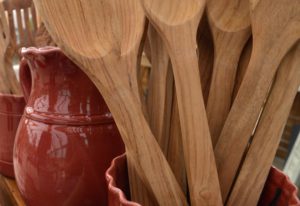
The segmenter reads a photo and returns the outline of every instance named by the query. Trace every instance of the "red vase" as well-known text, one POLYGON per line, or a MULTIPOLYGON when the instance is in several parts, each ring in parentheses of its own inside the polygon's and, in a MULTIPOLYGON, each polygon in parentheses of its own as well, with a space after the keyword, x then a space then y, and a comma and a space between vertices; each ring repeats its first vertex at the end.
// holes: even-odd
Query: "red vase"
POLYGON ((22 49, 21 53, 23 57, 20 68, 24 74, 30 68, 32 79, 32 84, 25 79, 21 80, 25 95, 30 93, 23 117, 17 132, 14 153, 14 161, 16 180, 21 193, 27 205, 34 206, 51 206, 62 205, 66 206, 107 205, 107 190, 105 180, 105 171, 114 157, 124 152, 124 146, 116 126, 106 104, 95 86, 81 70, 56 47, 46 47, 41 49, 34 48, 22 49))
POLYGON ((25 107, 25 102, 23 96, 20 96, 8 94, 0 94, 0 151, 0 172, 1 174, 14 179, 13 158, 13 149, 16 132, 25 107))
MULTIPOLYGON (((297 195, 297 188, 289 179, 285 174, 276 169, 277 168, 272 167, 269 174, 259 201, 258 206, 300 206, 300 201, 297 195)), ((141 206, 140 204, 130 201, 130 191, 128 178, 127 167, 126 155, 124 154, 117 157, 112 161, 110 168, 106 172, 106 179, 108 187, 108 195, 109 199, 108 206, 141 206)))

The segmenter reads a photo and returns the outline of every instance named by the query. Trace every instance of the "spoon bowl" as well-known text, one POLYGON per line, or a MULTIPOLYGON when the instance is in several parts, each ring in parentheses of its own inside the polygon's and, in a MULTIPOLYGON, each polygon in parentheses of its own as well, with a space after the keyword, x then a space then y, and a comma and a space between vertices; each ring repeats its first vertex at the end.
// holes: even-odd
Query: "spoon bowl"
POLYGON ((144 9, 150 12, 151 12, 151 16, 156 17, 158 17, 156 19, 160 21, 169 25, 178 25, 184 23, 189 20, 193 18, 198 14, 199 14, 199 10, 203 10, 205 2, 204 0, 184 0, 186 1, 178 0, 163 0, 165 1, 157 0, 151 0, 147 1, 144 1, 143 3, 144 9), (176 15, 174 15, 174 11, 176 11, 176 15))

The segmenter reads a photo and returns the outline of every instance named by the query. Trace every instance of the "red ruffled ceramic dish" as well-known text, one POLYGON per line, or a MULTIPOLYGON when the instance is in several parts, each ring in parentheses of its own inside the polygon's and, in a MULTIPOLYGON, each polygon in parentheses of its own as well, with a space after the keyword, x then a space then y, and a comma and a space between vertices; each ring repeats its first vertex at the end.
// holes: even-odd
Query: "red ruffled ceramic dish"
MULTIPOLYGON (((297 188, 284 173, 273 167, 271 169, 264 188, 258 204, 258 206, 300 206, 300 201, 297 195, 297 188)), ((124 153, 123 155, 119 156, 113 160, 110 167, 106 173, 106 179, 108 186, 108 194, 109 206, 141 206, 140 204, 130 201, 130 192, 128 178, 126 156, 124 153)))

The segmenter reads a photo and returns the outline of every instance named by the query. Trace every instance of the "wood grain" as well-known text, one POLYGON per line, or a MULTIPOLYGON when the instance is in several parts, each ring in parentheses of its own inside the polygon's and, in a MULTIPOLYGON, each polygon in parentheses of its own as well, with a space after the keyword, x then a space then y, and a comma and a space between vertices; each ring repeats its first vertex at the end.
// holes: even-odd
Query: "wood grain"
POLYGON ((294 0, 288 2, 280 0, 261 0, 258 2, 252 2, 251 7, 251 20, 253 36, 253 48, 251 58, 246 73, 230 112, 228 116, 215 149, 215 154, 222 194, 222 198, 226 198, 230 189, 251 135, 255 126, 275 74, 278 67, 282 59, 293 45, 300 38, 300 1, 294 0))
POLYGON ((207 105, 207 114, 212 140, 213 147, 217 142, 226 119, 231 107, 237 68, 241 53, 251 33, 250 27, 249 2, 248 0, 210 0, 207 4, 207 11, 209 23, 212 32, 214 44, 214 60, 213 73, 207 105))
POLYGON ((193 205, 221 205, 221 197, 219 191, 219 185, 212 147, 203 98, 198 64, 197 47, 196 37, 199 23, 204 10, 205 2, 191 0, 179 1, 167 0, 163 1, 157 0, 141 0, 147 16, 151 23, 159 33, 165 44, 171 59, 176 88, 182 135, 182 141, 186 167, 191 203, 193 205))
POLYGON ((138 87, 136 75, 137 68, 137 58, 139 51, 139 46, 143 33, 145 20, 143 11, 140 7, 139 2, 132 0, 127 1, 109 0, 98 1, 94 0, 87 1, 73 0, 62 0, 58 1, 52 0, 36 0, 35 3, 46 27, 55 41, 87 74, 95 84, 103 96, 114 118, 127 149, 126 153, 128 158, 131 159, 137 173, 145 185, 155 196, 160 205, 187 205, 185 198, 163 154, 150 129, 144 116, 140 101, 135 92, 138 87))
POLYGON ((235 184, 227 205, 241 206, 248 205, 257 205, 261 193, 266 180, 279 143, 285 125, 300 83, 300 44, 298 44, 286 56, 280 66, 270 95, 268 99, 253 139, 251 143, 237 180, 235 184))

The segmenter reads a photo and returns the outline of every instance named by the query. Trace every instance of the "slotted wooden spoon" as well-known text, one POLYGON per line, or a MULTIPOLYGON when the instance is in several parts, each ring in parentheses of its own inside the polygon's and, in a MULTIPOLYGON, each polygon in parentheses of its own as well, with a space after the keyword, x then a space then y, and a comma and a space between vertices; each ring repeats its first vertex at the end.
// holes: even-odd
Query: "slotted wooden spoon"
POLYGON ((207 119, 203 99, 198 64, 196 35, 198 27, 205 5, 205 1, 200 0, 141 0, 147 16, 152 24, 160 34, 167 48, 172 64, 175 81, 182 134, 182 141, 187 172, 188 182, 192 205, 221 205, 221 197, 219 191, 219 184, 214 159, 207 119))
POLYGON ((137 58, 139 50, 139 46, 143 33, 145 17, 138 1, 132 0, 87 0, 83 1, 79 0, 34 0, 35 4, 47 28, 51 35, 60 47, 85 71, 95 84, 103 96, 113 115, 127 149, 127 157, 131 160, 135 167, 136 171, 148 189, 152 191, 160 205, 187 205, 185 198, 150 129, 146 121, 137 96, 138 91, 134 91, 137 86, 136 74, 137 58))
POLYGON ((263 104, 267 96, 272 80, 281 61, 288 51, 300 37, 300 0, 294 0, 284 1, 280 0, 251 0, 251 21, 253 37, 253 48, 250 61, 241 85, 225 124, 215 149, 215 154, 222 193, 225 200, 232 184, 243 155, 260 113, 263 104))
POLYGON ((291 109, 300 84, 300 44, 297 44, 286 56, 280 66, 275 79, 275 83, 268 99, 252 141, 232 192, 227 205, 237 206, 252 205, 257 205, 260 196, 278 147, 284 127, 288 118, 289 113, 291 109))
POLYGON ((251 34, 249 10, 249 0, 209 0, 207 3, 207 12, 214 43, 214 60, 213 73, 207 105, 207 114, 212 140, 213 146, 215 146, 228 114, 232 103, 232 97, 238 63, 243 49, 251 34))

